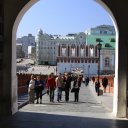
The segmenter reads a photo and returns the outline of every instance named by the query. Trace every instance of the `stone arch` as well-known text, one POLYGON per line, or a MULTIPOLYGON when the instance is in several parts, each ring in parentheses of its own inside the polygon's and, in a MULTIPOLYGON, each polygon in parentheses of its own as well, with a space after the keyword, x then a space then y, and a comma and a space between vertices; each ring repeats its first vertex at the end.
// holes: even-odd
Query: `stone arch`
MULTIPOLYGON (((23 8, 18 15, 15 21, 12 32, 12 86, 14 82, 16 85, 16 78, 13 82, 13 77, 15 76, 16 72, 15 68, 16 66, 15 60, 16 54, 16 48, 15 44, 16 34, 17 28, 22 17, 29 8, 37 2, 40 0, 30 0, 23 8)), ((116 21, 111 11, 103 1, 104 0, 93 0, 95 1, 103 7, 111 16, 111 18, 114 24, 116 31, 116 41, 118 42, 118 29, 116 21)), ((118 53, 117 51, 116 54, 116 68, 118 68, 118 53)), ((117 82, 117 78, 118 74, 116 71, 115 79, 117 82)), ((115 113, 116 116, 117 110, 117 106, 114 107, 116 108, 114 113, 115 113)), ((118 44, 117 42, 116 45, 116 49, 118 52, 118 44)), ((115 102, 117 105, 117 100, 119 99, 115 98, 115 102)), ((13 113, 17 112, 15 111, 15 109, 13 113)))
MULTIPOLYGON (((21 20, 24 15, 33 5, 39 1, 40 0, 32 0, 27 3, 26 4, 21 10, 17 16, 12 29, 12 62, 11 66, 12 64, 11 71, 11 78, 12 80, 11 83, 12 81, 11 85, 12 95, 15 95, 11 97, 15 97, 16 100, 17 98, 16 99, 17 95, 17 84, 16 69, 16 35, 18 26, 21 20)), ((12 99, 12 109, 11 107, 12 114, 13 114, 18 111, 18 108, 17 101, 14 103, 12 99)))

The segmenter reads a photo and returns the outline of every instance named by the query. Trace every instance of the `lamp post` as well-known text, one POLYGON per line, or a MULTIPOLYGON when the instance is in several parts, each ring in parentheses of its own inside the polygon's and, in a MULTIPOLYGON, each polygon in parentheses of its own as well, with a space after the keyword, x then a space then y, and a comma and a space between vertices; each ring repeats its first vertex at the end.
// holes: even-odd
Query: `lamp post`
POLYGON ((97 94, 99 97, 99 91, 100 83, 99 79, 100 75, 100 52, 102 45, 100 42, 102 41, 99 39, 97 39, 98 44, 97 45, 99 55, 98 62, 98 85, 97 94))

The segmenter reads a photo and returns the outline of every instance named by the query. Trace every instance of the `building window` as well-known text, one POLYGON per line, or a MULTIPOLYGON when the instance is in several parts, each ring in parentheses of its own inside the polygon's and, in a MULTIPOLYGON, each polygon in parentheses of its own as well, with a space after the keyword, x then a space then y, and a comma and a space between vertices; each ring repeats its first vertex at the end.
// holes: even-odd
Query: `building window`
POLYGON ((90 56, 93 57, 94 55, 94 49, 92 48, 90 48, 90 56))
POLYGON ((106 62, 104 62, 105 66, 106 67, 110 67, 110 60, 107 56, 107 59, 106 57, 104 61, 106 62))
POLYGON ((84 56, 84 48, 81 48, 80 51, 81 58, 82 57, 84 56))
POLYGON ((75 56, 75 48, 72 48, 71 51, 71 55, 74 56, 75 56))
POLYGON ((66 48, 62 48, 62 56, 66 56, 66 48))
POLYGON ((107 31, 104 31, 104 34, 107 34, 107 31))

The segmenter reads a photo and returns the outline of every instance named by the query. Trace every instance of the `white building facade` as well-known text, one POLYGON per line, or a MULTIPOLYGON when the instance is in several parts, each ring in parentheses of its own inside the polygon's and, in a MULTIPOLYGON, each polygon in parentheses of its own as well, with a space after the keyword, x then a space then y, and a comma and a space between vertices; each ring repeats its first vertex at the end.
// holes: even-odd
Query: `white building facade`
POLYGON ((47 34, 44 34, 42 30, 39 30, 35 40, 36 42, 36 63, 39 64, 54 65, 56 65, 56 42, 53 38, 53 37, 47 34))
POLYGON ((35 46, 28 46, 28 58, 36 60, 35 59, 35 46))

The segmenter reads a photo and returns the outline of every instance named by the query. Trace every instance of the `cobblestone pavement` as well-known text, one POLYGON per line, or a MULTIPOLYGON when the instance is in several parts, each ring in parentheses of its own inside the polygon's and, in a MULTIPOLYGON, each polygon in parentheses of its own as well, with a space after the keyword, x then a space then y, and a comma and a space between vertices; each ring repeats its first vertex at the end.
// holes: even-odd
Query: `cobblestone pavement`
POLYGON ((74 103, 73 100, 74 95, 70 92, 70 100, 67 104, 64 100, 64 92, 63 94, 63 98, 61 103, 56 102, 56 95, 55 98, 55 102, 50 104, 48 95, 44 95, 43 98, 43 104, 29 104, 24 107, 18 111, 15 115, 6 117, 0 117, 0 127, 3 128, 127 128, 128 126, 128 121, 125 119, 117 119, 113 118, 110 112, 106 108, 102 106, 101 102, 98 102, 95 98, 95 97, 91 92, 89 87, 84 87, 86 86, 82 84, 82 86, 80 90, 80 99, 78 103, 74 103))
POLYGON ((65 94, 63 91, 62 101, 58 103, 57 100, 57 91, 55 91, 55 96, 54 100, 55 99, 54 103, 50 103, 49 100, 49 96, 47 94, 43 96, 43 101, 42 99, 43 104, 29 104, 21 109, 20 111, 38 112, 45 113, 56 113, 60 114, 64 113, 62 114, 72 114, 77 112, 77 114, 79 113, 80 115, 80 113, 84 115, 84 113, 92 113, 93 116, 93 113, 97 113, 98 116, 100 112, 101 115, 105 113, 107 114, 110 113, 106 108, 102 106, 102 104, 97 102, 94 96, 90 90, 89 87, 85 87, 84 83, 83 85, 82 83, 80 90, 79 98, 79 102, 74 102, 74 93, 70 93, 70 98, 69 102, 65 102, 65 94))

